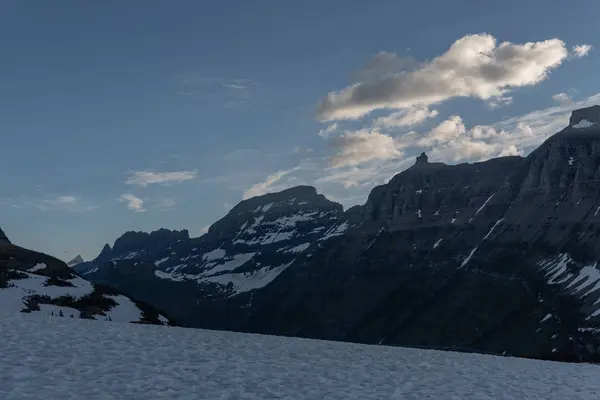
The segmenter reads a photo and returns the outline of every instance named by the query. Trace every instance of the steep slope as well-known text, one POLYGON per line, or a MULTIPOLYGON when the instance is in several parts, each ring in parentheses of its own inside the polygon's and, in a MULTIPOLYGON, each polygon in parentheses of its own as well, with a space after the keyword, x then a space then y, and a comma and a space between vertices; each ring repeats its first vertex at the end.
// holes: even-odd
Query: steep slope
POLYGON ((597 358, 600 306, 600 272, 596 266, 600 256, 600 197, 600 119, 599 106, 575 112, 568 127, 548 140, 524 160, 516 157, 496 159, 483 163, 449 166, 428 163, 421 157, 413 167, 395 177, 386 185, 374 189, 362 210, 363 223, 314 256, 314 261, 299 265, 254 298, 257 311, 240 329, 253 331, 375 343, 432 346, 457 346, 536 357, 597 358))
POLYGON ((474 164, 447 165, 429 162, 425 153, 417 158, 415 165, 391 179, 388 184, 374 188, 365 204, 343 212, 340 206, 316 194, 314 188, 300 187, 243 201, 200 238, 172 237, 158 245, 144 243, 148 234, 126 233, 137 246, 107 245, 96 261, 77 266, 93 280, 112 284, 126 292, 157 305, 193 326, 382 344, 464 348, 532 357, 593 360, 600 352, 600 239, 600 106, 574 111, 568 127, 550 138, 526 158, 505 157, 474 164))
POLYGON ((63 262, 51 256, 22 248, 12 244, 0 229, 0 317, 22 312, 29 313, 33 312, 48 315, 128 322, 160 324, 169 324, 168 319, 159 313, 153 306, 131 299, 120 292, 107 286, 93 284, 74 274, 72 269, 63 262))
POLYGON ((113 247, 106 245, 99 256, 91 262, 78 265, 74 268, 88 279, 112 285, 140 299, 151 302, 165 310, 177 320, 191 326, 207 326, 215 328, 233 328, 247 315, 254 293, 267 285, 299 258, 308 258, 329 239, 341 235, 348 226, 341 205, 328 200, 311 187, 302 186, 245 200, 232 209, 225 217, 211 226, 206 234, 199 238, 189 238, 187 231, 160 230, 149 234, 141 232, 128 232, 116 241, 113 247))

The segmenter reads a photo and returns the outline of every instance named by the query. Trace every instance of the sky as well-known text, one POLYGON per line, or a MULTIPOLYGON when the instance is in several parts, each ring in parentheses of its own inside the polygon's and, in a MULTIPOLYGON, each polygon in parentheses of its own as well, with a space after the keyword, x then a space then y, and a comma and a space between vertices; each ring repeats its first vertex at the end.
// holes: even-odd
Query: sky
POLYGON ((301 184, 313 185, 322 193, 346 207, 363 203, 371 189, 412 165, 419 152, 426 151, 430 160, 455 164, 517 154, 525 156, 550 135, 567 126, 570 110, 600 103, 600 24, 600 1, 512 0, 497 2, 474 0, 401 2, 389 0, 280 1, 109 0, 94 2, 70 0, 7 0, 0 2, 0 130, 0 226, 14 243, 68 260, 78 254, 89 260, 127 230, 187 229, 196 237, 243 199, 301 184))

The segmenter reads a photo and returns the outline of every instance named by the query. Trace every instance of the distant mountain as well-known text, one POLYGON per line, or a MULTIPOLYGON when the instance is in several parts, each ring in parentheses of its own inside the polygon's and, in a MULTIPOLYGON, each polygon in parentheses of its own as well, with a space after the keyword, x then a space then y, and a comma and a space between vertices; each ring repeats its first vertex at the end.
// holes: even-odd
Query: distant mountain
POLYGON ((134 300, 109 286, 91 283, 74 274, 73 270, 60 260, 45 254, 22 248, 11 243, 0 229, 0 318, 15 313, 36 313, 52 316, 81 318, 166 325, 170 323, 168 319, 149 304, 134 300))
POLYGON ((72 261, 67 262, 67 266, 72 267, 73 267, 84 262, 83 257, 82 259, 81 255, 77 255, 76 257, 71 260, 72 261))
POLYGON ((171 315, 179 322, 192 326, 204 326, 198 319, 199 314, 214 327, 233 329, 247 315, 249 302, 256 291, 266 286, 301 257, 309 257, 328 240, 342 234, 348 226, 342 206, 328 200, 311 187, 303 186, 246 200, 232 209, 224 218, 212 225, 207 233, 199 238, 190 238, 187 231, 171 231, 164 229, 150 233, 128 232, 115 241, 112 247, 107 244, 96 259, 76 266, 75 270, 91 281, 112 285, 133 296, 151 302, 171 315))
POLYGON ((243 201, 199 238, 189 238, 187 231, 128 232, 111 247, 107 244, 97 259, 74 267, 90 280, 113 285, 126 293, 156 305, 189 326, 213 328, 379 344, 470 349, 531 357, 594 360, 600 351, 600 106, 573 111, 568 127, 547 140, 527 157, 505 157, 472 164, 448 165, 430 162, 424 153, 417 158, 415 165, 372 190, 365 205, 345 210, 308 187, 300 187, 243 201))

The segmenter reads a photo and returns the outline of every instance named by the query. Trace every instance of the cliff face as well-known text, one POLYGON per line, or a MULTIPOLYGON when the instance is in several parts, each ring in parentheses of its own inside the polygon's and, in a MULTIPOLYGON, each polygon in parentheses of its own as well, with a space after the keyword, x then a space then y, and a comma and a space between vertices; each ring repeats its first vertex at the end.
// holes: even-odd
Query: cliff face
POLYGON ((143 246, 144 252, 131 256, 112 253, 110 260, 86 265, 90 278, 110 283, 169 308, 191 326, 206 327, 383 344, 468 347, 472 349, 536 357, 594 357, 598 351, 600 314, 600 186, 600 106, 574 111, 569 126, 546 141, 526 158, 506 157, 473 164, 448 165, 430 162, 425 154, 420 155, 412 167, 394 177, 388 184, 374 188, 365 204, 343 212, 340 206, 317 194, 313 188, 301 187, 244 201, 210 228, 206 236, 161 246, 143 246))
POLYGON ((0 227, 0 246, 6 245, 10 245, 11 243, 10 241, 0 227))
POLYGON ((600 272, 596 264, 600 259, 600 181, 598 177, 600 162, 600 127, 597 107, 574 112, 569 126, 545 142, 527 158, 507 157, 482 163, 451 166, 431 163, 422 155, 414 166, 393 178, 388 184, 374 189, 365 205, 353 213, 362 213, 362 222, 308 260, 302 260, 254 298, 256 312, 241 326, 243 330, 375 343, 434 346, 461 346, 482 350, 532 356, 582 355, 597 351, 600 308, 600 272))

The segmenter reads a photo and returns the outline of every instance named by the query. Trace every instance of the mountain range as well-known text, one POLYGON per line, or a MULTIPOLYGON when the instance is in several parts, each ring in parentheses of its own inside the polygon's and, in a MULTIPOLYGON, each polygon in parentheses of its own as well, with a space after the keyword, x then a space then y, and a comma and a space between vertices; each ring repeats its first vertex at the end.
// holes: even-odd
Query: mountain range
POLYGON ((345 210, 307 185, 243 200, 199 238, 190 238, 188 231, 128 232, 103 249, 95 260, 74 264, 74 271, 94 283, 108 285, 161 309, 185 326, 380 344, 465 349, 540 358, 590 360, 598 357, 600 344, 600 105, 574 111, 567 127, 545 141, 527 157, 511 156, 470 164, 449 165, 430 161, 423 152, 412 166, 371 191, 365 204, 345 210))

